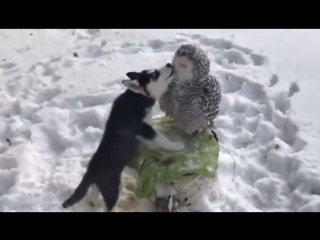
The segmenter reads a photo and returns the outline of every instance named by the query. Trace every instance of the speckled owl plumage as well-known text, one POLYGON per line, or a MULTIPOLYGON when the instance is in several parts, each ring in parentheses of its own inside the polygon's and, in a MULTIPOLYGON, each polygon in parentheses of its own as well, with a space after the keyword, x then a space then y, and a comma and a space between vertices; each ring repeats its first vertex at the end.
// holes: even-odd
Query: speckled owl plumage
POLYGON ((219 82, 214 77, 209 74, 210 68, 210 61, 207 55, 199 46, 192 44, 184 44, 176 51, 172 63, 175 68, 175 59, 183 57, 187 58, 192 64, 192 78, 187 80, 177 74, 169 86, 167 91, 162 96, 159 101, 160 109, 169 117, 173 118, 176 125, 178 126, 188 133, 192 133, 207 126, 208 122, 212 124, 214 118, 218 115, 221 98, 221 90, 219 82))

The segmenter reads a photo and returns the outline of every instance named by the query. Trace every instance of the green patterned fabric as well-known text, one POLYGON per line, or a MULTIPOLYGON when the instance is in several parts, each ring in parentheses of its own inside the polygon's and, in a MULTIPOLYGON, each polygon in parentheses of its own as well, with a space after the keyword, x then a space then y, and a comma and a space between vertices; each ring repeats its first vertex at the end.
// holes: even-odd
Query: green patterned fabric
POLYGON ((138 154, 129 165, 129 167, 133 168, 139 173, 139 183, 135 194, 140 198, 148 198, 152 195, 155 184, 167 184, 176 180, 187 174, 199 174, 208 177, 215 178, 218 166, 219 146, 216 140, 206 133, 199 133, 196 135, 189 135, 173 126, 173 123, 166 117, 160 117, 162 118, 153 119, 152 125, 159 130, 171 140, 174 141, 182 140, 185 145, 185 149, 181 152, 171 152, 161 149, 156 149, 150 145, 143 143, 138 154))

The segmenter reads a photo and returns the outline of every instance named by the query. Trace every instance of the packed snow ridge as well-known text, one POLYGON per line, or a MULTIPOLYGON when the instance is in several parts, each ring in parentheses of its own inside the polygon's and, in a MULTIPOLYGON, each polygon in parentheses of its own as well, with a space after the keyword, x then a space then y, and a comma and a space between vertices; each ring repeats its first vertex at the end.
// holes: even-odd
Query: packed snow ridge
MULTIPOLYGON (((87 165, 101 138, 113 99, 124 90, 121 82, 126 72, 155 67, 171 60, 174 52, 181 44, 189 42, 197 43, 208 52, 211 62, 211 73, 220 81, 223 93, 220 113, 214 124, 222 147, 219 159, 218 181, 222 193, 227 199, 227 205, 217 211, 320 211, 320 166, 306 149, 310 142, 301 136, 300 126, 294 119, 293 98, 298 99, 304 90, 297 82, 284 82, 274 70, 272 58, 253 50, 246 45, 242 46, 232 39, 224 36, 214 37, 209 30, 200 33, 183 31, 157 30, 73 30, 0 30, 0 65, 0 119, 0 211, 100 211, 99 206, 90 204, 96 195, 91 193, 81 202, 68 209, 63 209, 61 203, 68 198, 81 179, 87 165), (234 158, 237 164, 234 177, 234 158), (277 87, 281 83, 283 88, 277 87)), ((123 175, 123 190, 117 211, 149 211, 146 205, 140 210, 140 202, 133 193, 137 181, 134 170, 126 169, 123 175)), ((155 116, 162 115, 157 105, 155 116)), ((98 202, 103 205, 101 198, 98 202)))

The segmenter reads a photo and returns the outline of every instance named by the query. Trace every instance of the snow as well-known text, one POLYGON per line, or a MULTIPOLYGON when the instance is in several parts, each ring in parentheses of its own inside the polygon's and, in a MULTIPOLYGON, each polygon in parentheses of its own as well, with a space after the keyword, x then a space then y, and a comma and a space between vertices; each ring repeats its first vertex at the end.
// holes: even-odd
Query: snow
MULTIPOLYGON (((223 196, 227 198, 226 206, 219 209, 224 211, 320 211, 320 173, 319 154, 320 134, 320 112, 319 108, 320 74, 320 32, 316 30, 246 30, 242 29, 214 30, 157 30, 65 29, 48 29, 36 30, 0 29, 0 36, 0 177, 0 211, 100 211, 99 206, 91 207, 90 201, 103 205, 102 201, 97 199, 93 189, 83 201, 68 209, 63 209, 61 205, 70 195, 81 179, 88 161, 99 143, 113 99, 125 89, 120 83, 128 71, 157 67, 172 59, 173 53, 182 43, 193 42, 200 44, 208 53, 211 60, 211 72, 220 81, 223 91, 220 114, 215 121, 216 131, 222 146, 219 162, 218 182, 223 196), (234 158, 236 162, 235 176, 233 176, 234 158)), ((123 175, 123 191, 117 211, 148 211, 146 202, 140 210, 141 202, 132 194, 136 183, 134 170, 126 169, 123 175)), ((156 105, 154 116, 163 115, 156 105)))

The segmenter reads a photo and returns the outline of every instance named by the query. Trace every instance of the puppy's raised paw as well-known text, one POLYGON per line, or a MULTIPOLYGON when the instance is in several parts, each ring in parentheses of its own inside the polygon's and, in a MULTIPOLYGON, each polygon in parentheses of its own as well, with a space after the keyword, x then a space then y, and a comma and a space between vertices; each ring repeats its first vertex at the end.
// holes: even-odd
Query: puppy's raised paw
POLYGON ((176 152, 180 152, 184 150, 185 146, 182 142, 172 142, 171 149, 169 150, 176 152))

